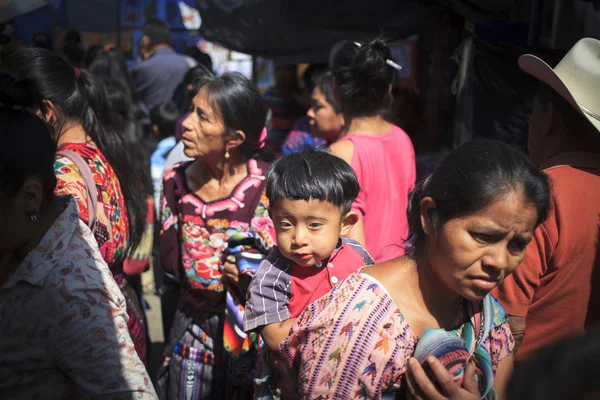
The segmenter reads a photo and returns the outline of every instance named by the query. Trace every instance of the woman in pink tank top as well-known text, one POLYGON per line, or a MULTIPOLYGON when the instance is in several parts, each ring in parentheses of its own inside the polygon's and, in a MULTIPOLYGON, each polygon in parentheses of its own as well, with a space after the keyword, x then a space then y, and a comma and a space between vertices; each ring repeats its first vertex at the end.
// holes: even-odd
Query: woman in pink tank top
POLYGON ((392 62, 391 50, 380 39, 363 45, 345 40, 335 45, 330 54, 330 66, 335 76, 336 94, 340 103, 346 126, 347 136, 330 146, 332 153, 347 161, 354 169, 362 189, 352 208, 362 217, 348 235, 364 244, 377 263, 405 254, 404 244, 408 234, 407 209, 409 193, 413 190, 416 178, 415 155, 411 140, 402 129, 386 121, 380 113, 391 104, 391 89, 394 73, 398 66, 392 62))

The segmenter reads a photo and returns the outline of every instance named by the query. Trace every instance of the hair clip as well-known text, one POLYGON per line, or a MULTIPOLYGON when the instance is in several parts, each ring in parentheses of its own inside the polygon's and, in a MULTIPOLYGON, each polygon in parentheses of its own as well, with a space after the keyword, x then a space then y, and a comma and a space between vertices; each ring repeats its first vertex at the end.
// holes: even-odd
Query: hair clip
MULTIPOLYGON (((399 71, 403 70, 402 69, 402 66, 401 66, 393 61, 394 60, 386 59, 386 64, 399 71)), ((359 42, 353 42, 355 43, 353 44, 359 48, 363 47, 362 46, 359 42)))
POLYGON ((393 68, 399 71, 403 69, 402 68, 400 65, 389 59, 386 59, 386 64, 387 64, 393 68))

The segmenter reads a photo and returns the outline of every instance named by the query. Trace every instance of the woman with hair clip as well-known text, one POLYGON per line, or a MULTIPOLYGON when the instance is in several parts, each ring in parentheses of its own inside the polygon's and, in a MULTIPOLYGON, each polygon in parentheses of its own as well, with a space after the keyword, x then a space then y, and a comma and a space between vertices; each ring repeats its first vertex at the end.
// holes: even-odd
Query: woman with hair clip
POLYGON ((363 244, 378 263, 405 254, 403 245, 408 233, 406 214, 409 193, 414 187, 416 176, 415 155, 411 140, 402 129, 386 121, 382 114, 391 104, 391 92, 394 73, 400 66, 393 62, 390 49, 381 39, 367 44, 344 41, 335 45, 330 52, 330 66, 334 75, 334 91, 339 102, 345 123, 346 136, 331 146, 331 152, 348 162, 354 169, 362 189, 353 206, 353 210, 359 214, 360 219, 348 235, 363 244), (390 236, 389 229, 398 233, 390 236), (388 229, 381 229, 385 225, 388 229))
POLYGON ((146 225, 147 204, 146 195, 143 166, 132 162, 131 154, 137 150, 130 145, 120 132, 113 129, 111 122, 111 112, 104 87, 100 81, 89 73, 71 66, 59 56, 47 50, 36 48, 24 48, 15 51, 2 61, 0 69, 16 78, 29 80, 44 100, 42 105, 36 110, 37 114, 53 126, 58 150, 54 168, 58 180, 56 194, 72 194, 77 201, 81 218, 92 230, 103 258, 109 266, 127 301, 128 326, 139 356, 144 361, 146 349, 146 328, 141 307, 135 293, 127 283, 123 273, 123 259, 139 245, 146 225))
POLYGON ((267 213, 268 201, 264 193, 268 164, 260 159, 266 136, 265 121, 268 109, 257 88, 239 73, 226 73, 221 76, 209 78, 193 99, 192 111, 183 123, 184 154, 194 160, 175 165, 165 172, 161 205, 162 223, 160 238, 161 263, 165 272, 180 278, 182 288, 181 296, 165 351, 166 358, 158 381, 159 397, 166 399, 249 399, 253 395, 253 380, 259 347, 257 333, 244 334, 241 323, 246 290, 258 264, 274 241, 273 225, 267 213))
POLYGON ((126 325, 127 318, 125 300, 101 255, 92 232, 79 218, 76 200, 71 195, 61 196, 54 193, 57 181, 54 171, 56 145, 51 127, 35 115, 22 109, 39 109, 42 101, 35 101, 29 87, 22 82, 18 84, 7 75, 0 75, 0 188, 0 376, 0 391, 2 398, 18 399, 119 398, 155 399, 156 395, 144 366, 136 353, 126 325))
POLYGON ((550 189, 548 179, 523 153, 500 142, 473 140, 450 152, 428 178, 420 183, 411 196, 408 214, 411 237, 407 244, 408 254, 388 261, 363 268, 340 283, 327 295, 316 301, 299 316, 288 337, 280 345, 281 360, 275 362, 281 372, 291 369, 291 378, 279 383, 286 399, 324 398, 333 393, 339 398, 381 399, 501 399, 513 366, 512 353, 515 343, 509 328, 508 317, 498 301, 488 294, 519 266, 536 227, 547 218, 550 206, 550 189))

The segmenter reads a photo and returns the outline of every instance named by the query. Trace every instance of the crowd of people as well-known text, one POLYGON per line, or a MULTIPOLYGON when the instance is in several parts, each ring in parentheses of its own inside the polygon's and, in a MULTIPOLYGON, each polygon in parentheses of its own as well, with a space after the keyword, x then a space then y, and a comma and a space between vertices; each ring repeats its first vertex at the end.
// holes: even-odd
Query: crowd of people
POLYGON ((412 139, 391 115, 396 64, 384 40, 363 43, 342 40, 332 48, 328 62, 307 67, 301 89, 296 65, 276 64, 274 87, 263 93, 240 73, 213 74, 211 60, 198 50, 179 55, 169 45, 169 29, 163 21, 149 20, 144 27, 140 61, 128 69, 119 51, 111 46, 59 54, 38 46, 14 46, 0 50, 0 342, 0 397, 56 399, 78 397, 189 399, 456 399, 583 398, 600 393, 593 377, 600 341, 597 331, 587 329, 600 321, 596 267, 600 269, 600 111, 595 70, 600 66, 600 40, 581 39, 554 69, 535 56, 525 55, 518 61, 522 69, 541 81, 530 122, 528 155, 497 140, 472 140, 448 152, 430 175, 418 182, 412 139), (152 265, 161 299, 165 345, 163 354, 150 354, 140 274, 152 265), (163 360, 155 377, 146 368, 151 357, 163 360))

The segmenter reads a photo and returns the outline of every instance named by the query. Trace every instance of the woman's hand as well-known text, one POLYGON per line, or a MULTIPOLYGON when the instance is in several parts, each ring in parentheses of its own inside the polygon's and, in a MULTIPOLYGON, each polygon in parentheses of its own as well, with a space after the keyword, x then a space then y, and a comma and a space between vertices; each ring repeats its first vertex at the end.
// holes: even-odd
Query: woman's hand
POLYGON ((464 373, 463 388, 457 387, 452 377, 443 364, 431 355, 427 360, 442 392, 440 392, 429 378, 419 363, 415 358, 410 358, 407 373, 408 391, 406 396, 410 399, 416 399, 420 400, 424 399, 439 400, 449 399, 456 400, 480 400, 480 395, 475 375, 475 368, 473 364, 469 363, 466 368, 464 373))
POLYGON ((249 286, 251 279, 251 277, 247 275, 240 275, 239 270, 236 264, 229 261, 225 261, 222 268, 223 276, 225 278, 230 282, 238 287, 239 290, 244 294, 245 294, 249 286))

